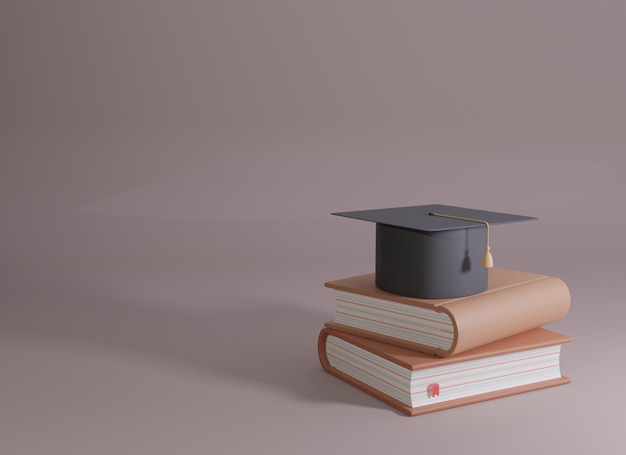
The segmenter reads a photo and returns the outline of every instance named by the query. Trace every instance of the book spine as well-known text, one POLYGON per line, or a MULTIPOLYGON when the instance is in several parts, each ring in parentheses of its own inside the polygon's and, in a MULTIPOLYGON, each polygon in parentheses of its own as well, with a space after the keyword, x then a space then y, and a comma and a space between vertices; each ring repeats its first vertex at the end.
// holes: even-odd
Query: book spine
POLYGON ((455 341, 452 349, 444 355, 457 354, 482 345, 560 320, 566 316, 570 308, 571 300, 568 288, 564 282, 558 278, 551 277, 539 280, 487 294, 477 296, 447 304, 446 308, 453 317, 455 326, 455 341))

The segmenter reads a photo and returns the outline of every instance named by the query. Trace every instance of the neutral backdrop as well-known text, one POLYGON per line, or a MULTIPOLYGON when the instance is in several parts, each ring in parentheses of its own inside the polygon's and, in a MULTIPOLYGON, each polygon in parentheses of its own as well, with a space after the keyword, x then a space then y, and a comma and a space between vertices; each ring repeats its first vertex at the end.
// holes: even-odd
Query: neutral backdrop
POLYGON ((618 1, 294 1, 2 0, 0 10, 0 451, 7 455, 391 453, 623 453, 624 378, 626 374, 625 243, 626 88, 626 3, 618 1), (334 312, 333 295, 323 282, 374 270, 374 225, 331 216, 330 212, 436 203, 536 216, 539 221, 499 226, 492 233, 492 252, 497 266, 559 276, 569 285, 573 303, 568 317, 549 327, 574 337, 562 354, 562 371, 573 380, 569 385, 411 418, 405 416, 322 371, 316 353, 317 333, 334 312))

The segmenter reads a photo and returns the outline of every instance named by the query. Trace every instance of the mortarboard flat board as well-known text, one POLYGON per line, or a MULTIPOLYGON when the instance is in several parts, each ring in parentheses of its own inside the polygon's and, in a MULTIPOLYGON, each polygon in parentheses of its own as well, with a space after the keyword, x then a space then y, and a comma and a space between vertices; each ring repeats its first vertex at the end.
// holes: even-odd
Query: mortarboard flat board
POLYGON ((484 254, 490 258, 488 240, 490 225, 536 220, 532 217, 436 204, 427 205, 332 213, 332 214, 376 223, 376 286, 385 291, 405 296, 421 298, 451 298, 479 293, 487 289, 487 269, 481 265, 484 254))

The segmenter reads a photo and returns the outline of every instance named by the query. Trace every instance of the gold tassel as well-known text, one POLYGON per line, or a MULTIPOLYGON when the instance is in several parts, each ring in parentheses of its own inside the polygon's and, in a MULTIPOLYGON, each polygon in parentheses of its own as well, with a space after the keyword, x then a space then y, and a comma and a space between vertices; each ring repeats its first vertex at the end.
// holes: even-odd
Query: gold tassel
POLYGON ((430 212, 429 215, 442 217, 461 220, 475 222, 485 224, 487 229, 487 244, 485 252, 482 259, 482 266, 486 268, 493 268, 493 258, 490 249, 489 241, 490 239, 490 227, 488 222, 484 220, 449 215, 430 212))

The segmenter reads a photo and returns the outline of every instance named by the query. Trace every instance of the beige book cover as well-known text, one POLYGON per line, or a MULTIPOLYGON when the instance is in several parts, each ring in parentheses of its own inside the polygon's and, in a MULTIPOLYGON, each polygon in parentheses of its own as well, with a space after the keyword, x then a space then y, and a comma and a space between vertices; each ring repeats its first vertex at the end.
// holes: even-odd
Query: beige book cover
POLYGON ((565 317, 569 311, 571 299, 567 285, 559 278, 532 273, 497 268, 489 269, 488 288, 483 292, 468 296, 446 299, 418 299, 389 293, 376 288, 374 273, 324 283, 328 287, 334 289, 336 300, 335 319, 328 326, 342 331, 364 336, 442 357, 460 353, 497 340, 557 321, 565 317))
POLYGON ((561 374, 560 355, 562 345, 571 341, 570 337, 542 328, 533 329, 480 347, 455 356, 442 358, 332 329, 328 325, 319 333, 318 344, 319 359, 324 370, 410 416, 418 415, 568 383, 569 379, 561 374))

